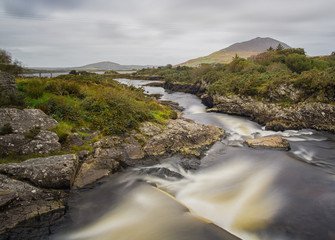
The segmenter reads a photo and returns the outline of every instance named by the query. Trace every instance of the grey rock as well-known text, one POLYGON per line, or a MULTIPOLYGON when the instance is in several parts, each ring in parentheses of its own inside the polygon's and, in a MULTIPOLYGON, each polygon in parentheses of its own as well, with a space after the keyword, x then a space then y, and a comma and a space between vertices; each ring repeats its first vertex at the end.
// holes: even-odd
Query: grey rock
POLYGON ((63 191, 50 191, 42 190, 27 183, 10 178, 7 176, 0 174, 0 220, 2 224, 0 224, 0 239, 40 239, 40 236, 48 236, 51 226, 65 214, 65 207, 62 201, 65 195, 63 191))
POLYGON ((128 158, 131 160, 136 160, 144 158, 145 154, 143 150, 143 149, 139 143, 137 144, 123 144, 122 147, 123 147, 127 157, 128 158))
POLYGON ((54 133, 49 131, 41 130, 33 139, 25 137, 23 134, 9 134, 0 136, 0 152, 6 155, 10 154, 12 152, 24 155, 35 153, 44 154, 48 154, 57 151, 61 150, 61 146, 58 140, 58 136, 54 133))
POLYGON ((151 168, 144 168, 140 170, 139 169, 139 174, 142 175, 148 175, 155 176, 161 178, 171 178, 182 179, 183 177, 182 175, 176 172, 170 170, 166 168, 157 167, 153 167, 151 168))
POLYGON ((82 150, 77 152, 77 157, 78 155, 79 160, 81 160, 81 161, 88 157, 90 153, 90 151, 86 150, 82 150))
POLYGON ((335 132, 335 106, 330 104, 320 103, 301 102, 288 107, 284 107, 279 104, 256 101, 256 100, 250 97, 244 97, 235 95, 227 96, 219 96, 217 95, 213 97, 215 109, 219 112, 251 117, 254 120, 261 124, 267 125, 265 129, 281 131, 288 129, 296 129, 309 128, 328 131, 335 132))
POLYGON ((162 132, 163 130, 159 127, 153 123, 149 122, 145 122, 140 125, 139 130, 143 135, 150 137, 152 137, 162 132))
POLYGON ((81 136, 77 133, 73 133, 69 138, 69 144, 71 145, 80 146, 84 144, 85 142, 81 136))
POLYGON ((271 136, 269 137, 260 138, 254 139, 248 139, 246 140, 246 144, 250 147, 257 148, 274 149, 279 150, 283 150, 287 151, 290 150, 290 145, 288 141, 288 140, 281 138, 283 137, 277 136, 271 136))
POLYGON ((3 95, 13 95, 17 94, 17 87, 15 81, 15 77, 4 72, 0 72, 0 94, 3 95))
POLYGON ((116 172, 119 168, 120 162, 124 161, 125 157, 124 153, 116 149, 111 148, 105 149, 97 148, 93 157, 84 162, 81 166, 75 179, 74 183, 74 187, 81 188, 96 181, 97 180, 111 173, 116 172))
POLYGON ((11 204, 15 201, 23 201, 23 200, 27 201, 31 200, 37 196, 39 194, 41 194, 41 190, 38 188, 26 183, 16 180, 10 178, 4 175, 0 174, 0 209, 11 204))
POLYGON ((19 134, 23 134, 28 132, 35 127, 39 127, 43 130, 47 130, 56 126, 59 125, 57 121, 47 115, 42 111, 38 109, 27 109, 21 110, 14 108, 0 108, 0 127, 7 123, 9 123, 13 129, 13 133, 19 134))
POLYGON ((2 128, 5 124, 9 124, 13 130, 13 133, 0 136, 0 153, 7 155, 12 152, 20 154, 32 154, 30 153, 48 154, 60 150, 61 146, 58 140, 58 136, 54 133, 47 130, 58 125, 57 121, 47 115, 39 109, 29 109, 21 110, 13 108, 2 108, 0 111, 0 127, 2 128), (36 135, 28 136, 31 131, 38 129, 36 135))
POLYGON ((198 124, 191 120, 181 119, 171 120, 162 133, 154 136, 144 145, 144 150, 148 156, 156 156, 160 155, 169 154, 180 153, 186 155, 191 155, 200 156, 202 150, 220 139, 220 138, 224 133, 224 131, 216 127, 212 126, 207 126, 200 124, 198 124))
POLYGON ((20 163, 13 163, 0 165, 0 173, 10 176, 16 177, 16 179, 28 181, 37 186, 45 188, 66 189, 71 188, 74 178, 74 177, 78 162, 76 155, 72 154, 67 155, 53 156, 50 157, 30 159, 20 163))

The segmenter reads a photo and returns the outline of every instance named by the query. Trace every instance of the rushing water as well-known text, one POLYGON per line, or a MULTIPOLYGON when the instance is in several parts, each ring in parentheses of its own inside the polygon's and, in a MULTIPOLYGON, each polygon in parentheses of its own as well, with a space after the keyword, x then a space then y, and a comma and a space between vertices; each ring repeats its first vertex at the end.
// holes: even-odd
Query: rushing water
MULTIPOLYGON (((226 129, 227 135, 221 142, 217 142, 207 153, 196 170, 186 170, 182 163, 189 160, 174 157, 163 159, 155 166, 129 169, 125 172, 113 175, 104 179, 92 189, 85 189, 73 194, 69 212, 72 218, 71 229, 56 238, 59 239, 164 239, 238 239, 228 234, 224 229, 243 239, 335 239, 335 135, 309 130, 276 132, 264 130, 262 126, 245 118, 217 113, 206 113, 205 107, 196 96, 184 93, 168 92, 158 87, 143 87, 147 93, 163 94, 162 100, 170 100, 178 103, 185 108, 183 116, 199 123, 213 125, 226 129), (243 145, 245 139, 278 134, 290 141, 291 151, 259 150, 249 148, 243 145), (169 169, 168 173, 164 174, 137 173, 150 169, 169 169)), ((145 85, 147 81, 119 79, 120 82, 138 87, 145 85)))

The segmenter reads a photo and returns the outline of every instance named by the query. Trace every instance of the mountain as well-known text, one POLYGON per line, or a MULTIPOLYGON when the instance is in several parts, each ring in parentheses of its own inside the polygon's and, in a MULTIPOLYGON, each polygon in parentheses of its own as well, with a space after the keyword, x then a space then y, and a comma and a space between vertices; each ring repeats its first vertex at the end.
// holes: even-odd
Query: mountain
POLYGON ((78 67, 65 67, 61 68, 41 67, 36 67, 30 68, 31 70, 40 71, 49 71, 66 72, 71 70, 84 71, 95 71, 116 70, 136 70, 150 67, 154 67, 151 65, 121 65, 117 63, 107 61, 103 61, 103 62, 94 63, 78 67))
POLYGON ((188 61, 178 65, 183 66, 197 66, 204 63, 210 63, 208 64, 217 63, 229 63, 236 54, 240 57, 246 58, 257 54, 265 51, 271 47, 275 49, 280 44, 286 49, 291 47, 284 43, 274 39, 270 38, 264 38, 258 37, 248 41, 236 43, 228 47, 213 53, 207 56, 194 59, 188 61))
MULTIPOLYGON (((101 62, 89 64, 78 68, 80 69, 99 70, 126 70, 141 69, 149 67, 153 67, 152 66, 146 65, 147 66, 139 65, 121 65, 117 63, 106 61, 102 62, 101 62)), ((77 67, 76 69, 78 69, 77 67)))

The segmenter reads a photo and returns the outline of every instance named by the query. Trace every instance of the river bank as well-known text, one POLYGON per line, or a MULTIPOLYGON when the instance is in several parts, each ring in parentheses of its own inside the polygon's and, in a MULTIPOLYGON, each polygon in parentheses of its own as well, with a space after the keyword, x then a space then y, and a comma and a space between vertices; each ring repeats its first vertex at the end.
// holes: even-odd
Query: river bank
MULTIPOLYGON (((107 136, 93 143, 93 153, 84 150, 74 154, 47 157, 26 160, 20 163, 10 163, 0 165, 0 176, 1 180, 0 189, 1 193, 0 210, 0 218, 3 223, 0 229, 0 239, 40 239, 51 234, 64 219, 66 211, 70 189, 79 189, 91 184, 108 175, 130 167, 150 166, 159 163, 159 159, 178 154, 190 158, 199 159, 205 150, 215 142, 221 139, 224 131, 215 127, 198 124, 191 120, 181 118, 174 120, 170 120, 164 125, 147 122, 141 124, 138 131, 132 131, 120 136, 107 136)), ((184 161, 185 168, 192 168, 192 161, 184 161)), ((46 121, 50 121, 45 115, 46 121)))
POLYGON ((208 111, 217 112, 249 117, 260 124, 265 125, 266 129, 270 130, 281 131, 291 129, 295 129, 293 130, 308 128, 323 131, 335 132, 335 106, 331 104, 312 102, 300 102, 296 104, 289 104, 288 106, 278 103, 259 101, 251 97, 235 95, 222 96, 217 94, 212 94, 205 83, 191 84, 173 83, 167 82, 164 86, 166 89, 194 94, 200 97, 205 105, 210 108, 208 111))

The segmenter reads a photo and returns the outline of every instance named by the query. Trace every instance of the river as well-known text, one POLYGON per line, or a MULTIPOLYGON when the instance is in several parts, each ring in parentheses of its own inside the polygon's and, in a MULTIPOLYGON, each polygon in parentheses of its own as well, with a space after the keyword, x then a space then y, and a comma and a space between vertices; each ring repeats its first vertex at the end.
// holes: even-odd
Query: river
MULTIPOLYGON (((335 239, 335 135, 307 129, 298 131, 292 130, 281 132, 266 131, 262 126, 245 118, 217 113, 208 113, 198 97, 190 94, 166 91, 159 87, 143 87, 146 92, 152 94, 162 94, 162 99, 177 102, 184 108, 183 117, 191 119, 199 123, 215 125, 226 130, 226 137, 212 146, 195 168, 184 168, 184 161, 193 161, 174 157, 163 159, 155 166, 132 169, 104 178, 95 186, 73 192, 68 213, 71 219, 71 226, 54 239, 80 240, 85 239, 141 239, 167 239, 238 239, 229 235, 224 229, 243 239, 281 239, 286 240, 325 239, 335 239), (290 141, 291 151, 264 150, 248 148, 243 143, 245 139, 270 135, 279 135, 290 141), (168 169, 171 174, 162 175, 150 174, 150 168, 168 169), (144 169, 148 174, 136 174, 144 169)), ((149 81, 120 79, 119 82, 139 87, 145 85, 149 81)))

